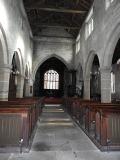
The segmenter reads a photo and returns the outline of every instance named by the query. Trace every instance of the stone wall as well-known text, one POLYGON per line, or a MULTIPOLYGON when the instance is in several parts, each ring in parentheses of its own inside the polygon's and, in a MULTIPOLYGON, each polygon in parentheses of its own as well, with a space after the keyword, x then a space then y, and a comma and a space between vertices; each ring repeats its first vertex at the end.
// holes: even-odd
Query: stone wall
MULTIPOLYGON (((0 98, 5 99, 7 99, 8 95, 9 83, 9 78, 11 71, 11 65, 14 52, 18 52, 20 62, 21 66, 21 71, 19 77, 20 77, 19 80, 21 84, 19 87, 20 92, 22 92, 21 87, 22 87, 23 83, 22 85, 21 81, 24 81, 26 65, 27 66, 29 67, 29 75, 31 75, 32 71, 32 60, 33 46, 31 30, 29 24, 23 5, 23 3, 22 1, 12 0, 0 0, 0 58, 0 62, 2 62, 0 65, 0 74, 1 72, 0 81, 0 98)), ((22 93, 21 94, 18 96, 22 96, 22 93)))
POLYGON ((33 76, 35 79, 35 74, 40 65, 46 60, 52 57, 55 57, 62 61, 66 66, 68 69, 72 69, 74 67, 73 63, 74 45, 75 42, 71 35, 68 34, 65 30, 56 28, 50 28, 42 31, 41 35, 38 35, 41 37, 35 37, 34 40, 34 44, 33 61, 33 76))
MULTIPOLYGON (((81 64, 83 69, 84 79, 88 84, 90 81, 90 75, 91 65, 93 61, 95 55, 98 55, 99 63, 100 63, 101 77, 101 94, 103 94, 101 98, 103 102, 111 102, 110 81, 111 64, 114 51, 115 47, 120 37, 120 1, 118 0, 114 0, 110 7, 106 10, 105 5, 105 0, 95 0, 93 4, 93 13, 94 25, 94 29, 90 36, 86 39, 85 36, 85 21, 80 31, 80 39, 81 47, 79 53, 75 54, 75 68, 77 68, 79 64, 81 64), (109 84, 108 81, 108 77, 109 79, 109 84)), ((90 98, 90 91, 89 87, 85 87, 85 98, 90 98)))

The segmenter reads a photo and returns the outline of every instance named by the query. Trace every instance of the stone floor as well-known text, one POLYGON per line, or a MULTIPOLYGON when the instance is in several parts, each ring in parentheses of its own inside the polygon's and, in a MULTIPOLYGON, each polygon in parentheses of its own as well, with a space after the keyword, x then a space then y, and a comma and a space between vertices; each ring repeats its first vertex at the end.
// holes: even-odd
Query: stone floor
POLYGON ((39 120, 37 124, 38 127, 33 141, 31 149, 29 153, 15 154, 16 153, 6 154, 0 154, 0 160, 114 160, 120 160, 120 152, 100 152, 96 147, 83 132, 71 119, 67 113, 63 110, 61 106, 45 106, 42 115, 39 120))

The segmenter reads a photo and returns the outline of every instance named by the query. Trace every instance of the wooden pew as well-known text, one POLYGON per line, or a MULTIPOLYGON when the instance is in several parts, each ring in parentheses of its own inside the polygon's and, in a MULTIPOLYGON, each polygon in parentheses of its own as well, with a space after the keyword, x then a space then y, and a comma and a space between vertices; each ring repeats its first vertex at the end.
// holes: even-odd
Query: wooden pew
POLYGON ((0 146, 17 146, 21 145, 19 143, 20 139, 23 139, 23 146, 26 147, 28 146, 30 137, 31 137, 32 132, 36 124, 36 122, 40 114, 41 110, 41 108, 39 108, 40 102, 40 100, 31 98, 33 99, 28 98, 30 99, 16 99, 13 101, 0 101, 0 128, 1 126, 0 133, 0 146))
POLYGON ((75 120, 79 123, 82 128, 91 139, 91 140, 95 142, 95 143, 102 151, 105 150, 120 150, 120 104, 104 103, 88 100, 82 100, 78 98, 67 98, 66 101, 68 102, 66 102, 68 110, 72 117, 75 117, 75 120))
POLYGON ((19 146, 19 142, 22 138, 23 140, 23 146, 27 147, 28 145, 28 140, 30 136, 30 126, 29 122, 30 118, 30 108, 26 107, 21 107, 20 109, 20 106, 12 106, 12 107, 8 105, 9 106, 0 106, 0 121, 1 125, 0 134, 0 145, 3 146, 19 146))
POLYGON ((108 146, 109 146, 109 150, 120 150, 120 133, 119 135, 120 129, 120 107, 118 104, 104 103, 98 104, 92 103, 87 106, 86 107, 86 114, 85 119, 86 125, 85 129, 89 135, 92 139, 94 138, 98 143, 100 147, 101 150, 108 150, 108 146), (94 120, 94 128, 92 136, 91 134, 91 124, 94 120), (111 126, 110 128, 111 124, 112 125, 112 129, 111 130, 111 126), (116 131, 113 130, 117 129, 116 130, 116 131), (114 135, 117 134, 117 136, 114 135))
POLYGON ((97 106, 96 115, 96 127, 95 131, 96 137, 95 137, 98 142, 99 142, 101 146, 109 146, 112 150, 117 149, 115 150, 119 149, 120 151, 120 106, 118 105, 107 105, 101 104, 101 106, 97 106), (99 140, 98 138, 99 135, 99 140))

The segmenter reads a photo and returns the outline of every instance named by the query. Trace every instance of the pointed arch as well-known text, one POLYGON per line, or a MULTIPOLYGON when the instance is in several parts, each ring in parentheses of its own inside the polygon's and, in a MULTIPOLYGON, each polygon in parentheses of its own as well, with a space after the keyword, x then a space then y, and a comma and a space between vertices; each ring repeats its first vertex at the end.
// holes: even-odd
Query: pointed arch
POLYGON ((79 78, 78 76, 79 80, 83 80, 83 68, 81 64, 82 63, 79 63, 77 69, 76 68, 79 78))
POLYGON ((25 77, 29 77, 29 72, 30 74, 29 68, 29 64, 27 63, 25 67, 25 74, 24 72, 25 77))
POLYGON ((62 62, 66 67, 66 68, 70 69, 70 67, 68 63, 61 57, 55 54, 51 54, 53 55, 50 55, 46 57, 41 60, 40 58, 40 60, 35 66, 33 69, 33 79, 35 79, 35 76, 38 69, 45 61, 51 58, 56 58, 62 62))
MULTIPOLYGON (((84 78, 88 78, 89 79, 90 78, 90 74, 93 62, 95 55, 97 55, 95 51, 93 49, 92 52, 91 50, 87 59, 86 63, 85 67, 86 66, 84 74, 84 78)), ((99 60, 99 57, 98 58, 99 60)))
POLYGON ((111 34, 110 34, 106 43, 105 52, 104 53, 103 62, 102 66, 105 67, 109 67, 107 68, 111 67, 112 61, 113 56, 115 48, 119 39, 120 39, 120 23, 118 23, 111 32, 111 34))
POLYGON ((0 63, 1 65, 8 64, 9 64, 9 59, 8 52, 8 48, 6 36, 5 32, 0 22, 0 55, 1 59, 0 57, 0 63))
MULTIPOLYGON (((19 48, 15 50, 13 54, 12 60, 13 61, 14 56, 15 56, 15 60, 16 66, 22 76, 24 72, 23 58, 22 57, 21 50, 19 48)), ((12 63, 11 61, 11 65, 12 63)))
POLYGON ((87 57, 86 65, 84 66, 86 66, 84 74, 84 98, 86 99, 90 99, 90 80, 91 76, 90 78, 91 74, 91 71, 93 63, 95 56, 97 56, 99 62, 100 62, 99 59, 99 58, 95 51, 93 49, 89 54, 88 59, 87 57))

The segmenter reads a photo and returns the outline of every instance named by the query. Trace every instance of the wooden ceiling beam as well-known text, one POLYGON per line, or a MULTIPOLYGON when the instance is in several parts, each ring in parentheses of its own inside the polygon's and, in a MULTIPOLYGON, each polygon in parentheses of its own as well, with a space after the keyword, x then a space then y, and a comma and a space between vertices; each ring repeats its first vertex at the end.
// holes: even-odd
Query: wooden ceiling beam
POLYGON ((81 7, 85 10, 87 10, 88 11, 90 6, 87 4, 86 4, 84 0, 79 0, 77 6, 78 8, 81 7))
POLYGON ((87 1, 89 0, 81 0, 83 3, 89 7, 90 5, 91 4, 87 1))
POLYGON ((31 24, 31 26, 34 26, 42 28, 60 28, 74 30, 79 30, 80 29, 80 25, 79 27, 73 26, 61 26, 55 25, 41 24, 31 24))
POLYGON ((47 11, 52 12, 67 13, 76 14, 84 14, 88 11, 84 10, 79 10, 67 9, 59 8, 61 9, 57 8, 46 8, 34 7, 30 7, 25 9, 28 11, 35 10, 47 11))
POLYGON ((26 8, 28 6, 39 5, 44 4, 45 0, 32 0, 28 1, 26 0, 25 4, 26 8))

